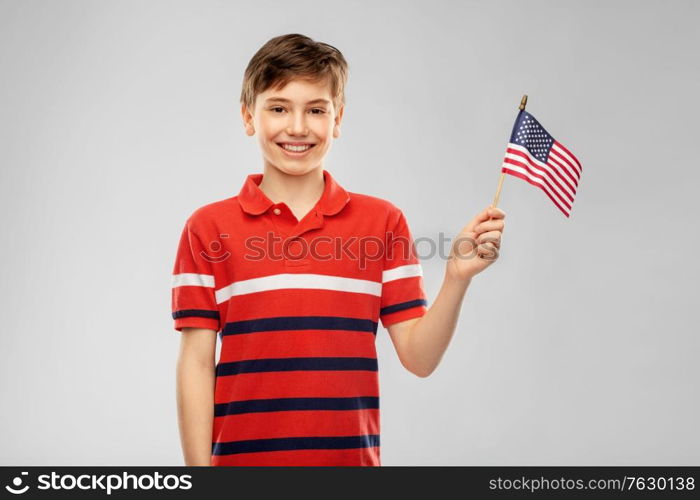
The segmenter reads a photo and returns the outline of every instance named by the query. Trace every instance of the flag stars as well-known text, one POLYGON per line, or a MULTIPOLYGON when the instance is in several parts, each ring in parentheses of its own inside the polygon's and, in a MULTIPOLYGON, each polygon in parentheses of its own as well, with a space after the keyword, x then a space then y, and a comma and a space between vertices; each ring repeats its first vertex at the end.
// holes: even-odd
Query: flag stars
POLYGON ((524 113, 523 118, 517 128, 513 141, 529 150, 534 157, 541 161, 546 162, 553 140, 535 119, 526 113, 524 113))

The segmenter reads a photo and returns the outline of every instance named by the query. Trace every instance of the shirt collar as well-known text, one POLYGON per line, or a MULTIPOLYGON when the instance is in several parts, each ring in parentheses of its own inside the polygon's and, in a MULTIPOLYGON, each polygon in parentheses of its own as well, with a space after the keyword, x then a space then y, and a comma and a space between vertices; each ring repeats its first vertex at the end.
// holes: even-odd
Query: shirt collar
MULTIPOLYGON (((269 199, 259 187, 263 177, 262 173, 258 173, 248 175, 238 195, 239 202, 244 211, 253 215, 258 215, 268 210, 270 206, 274 205, 273 201, 269 199)), ((339 212, 350 199, 348 192, 339 184, 335 180, 328 171, 323 169, 324 185, 324 190, 321 197, 315 206, 323 215, 333 215, 339 212)))

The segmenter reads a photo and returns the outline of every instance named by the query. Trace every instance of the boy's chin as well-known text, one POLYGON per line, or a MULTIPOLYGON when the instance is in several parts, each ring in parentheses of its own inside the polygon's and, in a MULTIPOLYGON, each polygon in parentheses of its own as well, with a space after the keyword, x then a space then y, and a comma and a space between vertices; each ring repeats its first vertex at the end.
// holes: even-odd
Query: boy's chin
POLYGON ((302 176, 319 169, 322 169, 322 165, 318 165, 314 166, 310 165, 295 165, 273 164, 273 167, 282 173, 287 175, 294 176, 302 176))

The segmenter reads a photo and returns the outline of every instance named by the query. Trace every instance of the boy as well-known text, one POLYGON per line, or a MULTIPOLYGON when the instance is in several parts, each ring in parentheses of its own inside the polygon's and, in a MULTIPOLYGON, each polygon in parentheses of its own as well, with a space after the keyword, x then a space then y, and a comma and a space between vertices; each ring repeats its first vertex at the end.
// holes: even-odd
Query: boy
POLYGON ((252 57, 244 76, 240 107, 247 135, 257 135, 264 159, 264 174, 249 174, 238 195, 206 205, 192 212, 182 233, 173 273, 172 306, 175 329, 182 332, 177 371, 177 397, 181 439, 186 465, 283 465, 380 466, 379 391, 375 338, 379 320, 386 327, 403 366, 418 377, 427 377, 436 368, 453 334, 464 294, 472 278, 497 259, 505 213, 489 206, 469 222, 452 245, 441 290, 429 310, 423 288, 422 271, 406 219, 399 208, 385 200, 344 190, 323 166, 323 159, 340 132, 348 64, 337 49, 297 33, 271 39, 252 57), (222 341, 219 362, 214 365, 217 332, 222 341))

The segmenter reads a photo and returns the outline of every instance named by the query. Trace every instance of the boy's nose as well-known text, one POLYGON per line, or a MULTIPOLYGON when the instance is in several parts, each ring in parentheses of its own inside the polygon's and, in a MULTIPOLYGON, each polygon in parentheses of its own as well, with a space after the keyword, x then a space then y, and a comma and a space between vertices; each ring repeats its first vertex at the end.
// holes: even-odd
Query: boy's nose
POLYGON ((308 135, 308 129, 306 126, 303 116, 296 116, 291 118, 291 122, 288 126, 287 133, 291 135, 308 135))

